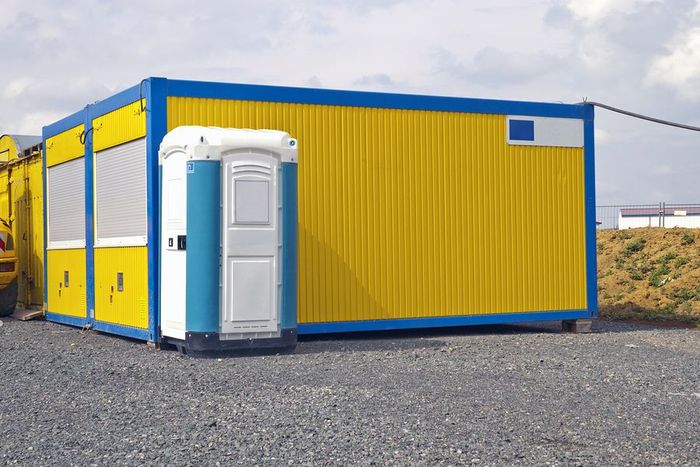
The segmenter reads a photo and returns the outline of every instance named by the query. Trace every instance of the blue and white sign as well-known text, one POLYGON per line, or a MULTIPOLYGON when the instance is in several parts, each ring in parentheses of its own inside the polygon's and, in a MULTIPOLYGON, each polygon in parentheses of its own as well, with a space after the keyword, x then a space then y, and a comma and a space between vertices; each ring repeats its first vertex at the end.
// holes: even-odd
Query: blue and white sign
POLYGON ((193 174, 195 171, 195 167, 194 162, 189 161, 188 163, 187 161, 187 173, 189 174, 193 174))
POLYGON ((569 118, 536 117, 526 116, 507 116, 506 135, 508 144, 515 145, 547 146, 562 147, 583 147, 583 120, 579 119, 569 118))

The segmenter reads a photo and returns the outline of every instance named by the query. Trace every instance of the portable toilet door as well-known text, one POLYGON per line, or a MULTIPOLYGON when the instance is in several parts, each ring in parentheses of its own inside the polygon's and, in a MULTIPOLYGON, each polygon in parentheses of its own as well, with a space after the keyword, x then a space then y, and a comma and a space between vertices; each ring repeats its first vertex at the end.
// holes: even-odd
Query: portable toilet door
POLYGON ((252 330, 256 332, 275 332, 279 324, 277 309, 280 248, 279 223, 281 203, 277 203, 279 192, 277 175, 280 163, 276 157, 253 150, 231 152, 223 158, 222 241, 222 303, 221 330, 222 334, 234 334, 252 330))
POLYGON ((160 148, 160 162, 162 166, 161 253, 161 340, 174 344, 189 353, 256 348, 286 348, 295 346, 296 339, 297 159, 296 141, 285 132, 269 130, 244 130, 185 126, 174 129, 165 136, 160 148))

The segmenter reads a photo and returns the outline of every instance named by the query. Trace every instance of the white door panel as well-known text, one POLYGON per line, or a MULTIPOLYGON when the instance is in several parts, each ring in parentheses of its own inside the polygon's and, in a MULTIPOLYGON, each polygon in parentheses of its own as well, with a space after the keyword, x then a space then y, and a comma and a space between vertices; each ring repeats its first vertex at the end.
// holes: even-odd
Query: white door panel
POLYGON ((222 289, 221 334, 239 333, 277 332, 279 328, 277 307, 278 301, 279 265, 278 192, 278 160, 265 154, 244 153, 225 156, 222 163, 223 193, 222 211, 224 218, 222 223, 223 255, 225 266, 222 270, 222 289))

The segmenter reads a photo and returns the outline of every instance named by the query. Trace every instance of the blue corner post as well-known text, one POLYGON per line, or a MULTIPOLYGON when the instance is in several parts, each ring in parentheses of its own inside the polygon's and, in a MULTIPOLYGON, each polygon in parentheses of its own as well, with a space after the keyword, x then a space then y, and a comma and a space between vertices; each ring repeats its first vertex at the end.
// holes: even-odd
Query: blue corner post
POLYGON ((48 209, 47 200, 47 169, 46 146, 47 132, 46 127, 42 127, 42 186, 43 190, 42 195, 43 196, 42 205, 44 207, 42 215, 43 219, 43 269, 43 310, 45 315, 48 311, 48 291, 47 256, 48 245, 47 240, 47 213, 48 209))
POLYGON ((588 310, 591 317, 598 318, 597 275, 596 230, 595 156, 594 125, 594 106, 590 104, 584 104, 584 162, 585 196, 586 232, 587 298, 588 310))
POLYGON ((150 341, 159 342, 160 306, 158 298, 160 290, 160 215, 160 173, 158 161, 159 146, 167 131, 167 79, 152 77, 145 80, 140 84, 145 88, 145 99, 147 146, 147 230, 148 252, 148 291, 149 326, 150 341))
POLYGON ((94 164, 92 120, 91 106, 87 105, 84 111, 84 130, 83 137, 84 143, 85 183, 85 236, 86 270, 86 319, 88 324, 94 326, 95 320, 95 293, 94 240, 94 164))

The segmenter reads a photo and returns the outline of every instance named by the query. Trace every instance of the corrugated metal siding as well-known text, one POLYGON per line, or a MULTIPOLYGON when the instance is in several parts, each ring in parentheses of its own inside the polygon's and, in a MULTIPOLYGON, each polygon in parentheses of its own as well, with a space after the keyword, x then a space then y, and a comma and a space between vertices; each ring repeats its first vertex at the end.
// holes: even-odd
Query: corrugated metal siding
POLYGON ((141 110, 142 104, 145 108, 145 98, 141 102, 137 101, 94 119, 93 122, 93 151, 97 152, 126 142, 145 137, 146 131, 146 112, 141 110))
POLYGON ((15 240, 15 253, 18 259, 18 301, 25 305, 41 305, 43 300, 43 205, 42 160, 38 155, 21 159, 12 164, 0 167, 0 218, 11 221, 12 232, 15 240))
POLYGON ((48 233, 49 248, 53 242, 73 242, 85 239, 85 160, 81 157, 47 168, 48 233))
POLYGON ((47 251, 48 311, 54 313, 77 317, 86 317, 86 261, 85 248, 77 249, 51 250, 47 251), (64 280, 66 271, 68 274, 69 282, 66 288, 64 280))
POLYGON ((52 166, 80 157, 84 156, 84 144, 79 140, 84 129, 82 124, 46 139, 46 147, 44 149, 48 168, 52 166))
POLYGON ((97 153, 95 157, 95 193, 96 239, 97 245, 106 240, 127 237, 131 238, 140 237, 138 244, 145 245, 147 232, 146 189, 146 157, 145 138, 116 146, 97 153))
POLYGON ((504 115, 497 115, 168 97, 168 129, 183 125, 281 129, 299 139, 299 323, 586 309, 584 173, 583 149, 507 146, 504 115))
POLYGON ((147 306, 148 292, 148 280, 147 247, 120 247, 118 248, 96 248, 94 252, 95 262, 95 319, 99 321, 146 329, 148 325, 148 310, 147 306), (117 274, 123 273, 123 291, 118 291, 117 274))
POLYGON ((43 209, 43 195, 42 162, 41 157, 36 157, 26 163, 26 182, 24 195, 19 201, 18 211, 24 210, 22 217, 26 217, 24 232, 19 232, 18 237, 27 242, 27 258, 20 258, 20 266, 26 273, 26 294, 25 303, 40 305, 43 301, 44 276, 43 271, 44 266, 43 209))

